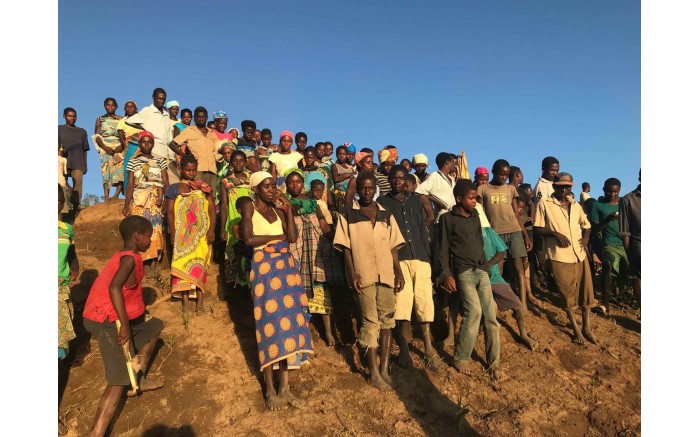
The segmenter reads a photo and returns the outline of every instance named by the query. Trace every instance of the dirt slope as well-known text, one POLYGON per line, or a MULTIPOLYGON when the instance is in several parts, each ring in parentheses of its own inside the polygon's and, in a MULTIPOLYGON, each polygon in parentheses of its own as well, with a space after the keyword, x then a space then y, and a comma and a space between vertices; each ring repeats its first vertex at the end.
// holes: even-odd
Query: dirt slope
MULTIPOLYGON (((533 337, 541 343, 538 352, 531 352, 515 341, 516 324, 510 314, 501 314, 501 360, 509 379, 496 385, 483 373, 484 341, 479 338, 470 375, 460 375, 452 369, 441 375, 426 370, 418 354, 413 354, 414 369, 403 369, 392 365, 395 392, 381 393, 364 382, 369 374, 354 345, 326 346, 312 327, 317 355, 311 364, 291 374, 292 389, 307 401, 305 408, 272 413, 266 410, 262 396, 251 304, 245 293, 230 293, 218 282, 218 266, 212 266, 207 286, 206 313, 184 321, 177 302, 159 299, 164 295, 163 281, 147 279, 144 286, 150 313, 166 322, 161 344, 150 371, 166 379, 166 388, 121 403, 111 430, 111 436, 358 436, 362 435, 441 436, 460 435, 460 422, 463 435, 514 436, 577 436, 640 435, 640 363, 641 347, 640 326, 630 308, 616 306, 609 318, 594 316, 592 325, 602 344, 579 347, 572 343, 569 324, 554 295, 543 293, 527 319, 533 337)), ((105 381, 97 344, 83 331, 79 316, 75 322, 79 337, 74 342, 64 375, 59 381, 59 417, 67 427, 69 436, 87 435, 105 381)), ((122 202, 96 205, 81 212, 75 224, 77 249, 82 273, 72 292, 78 316, 91 285, 106 260, 121 247, 117 229, 122 202)), ((444 328, 437 321, 434 331, 439 340, 444 328)), ((423 348, 420 339, 412 341, 415 353, 423 348)), ((167 283, 167 265, 161 265, 160 272, 167 283)))

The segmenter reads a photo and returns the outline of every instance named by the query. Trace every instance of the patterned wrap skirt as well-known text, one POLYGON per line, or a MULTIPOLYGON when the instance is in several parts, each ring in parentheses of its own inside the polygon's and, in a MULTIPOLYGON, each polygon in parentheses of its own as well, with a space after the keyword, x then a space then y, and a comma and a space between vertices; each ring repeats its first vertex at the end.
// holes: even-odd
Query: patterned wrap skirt
POLYGON ((299 363, 308 360, 308 354, 314 352, 308 324, 309 318, 307 297, 301 278, 299 265, 291 255, 288 242, 283 241, 272 241, 263 248, 254 251, 251 267, 250 280, 254 306, 254 314, 261 372, 267 366, 286 360, 297 367, 299 363))

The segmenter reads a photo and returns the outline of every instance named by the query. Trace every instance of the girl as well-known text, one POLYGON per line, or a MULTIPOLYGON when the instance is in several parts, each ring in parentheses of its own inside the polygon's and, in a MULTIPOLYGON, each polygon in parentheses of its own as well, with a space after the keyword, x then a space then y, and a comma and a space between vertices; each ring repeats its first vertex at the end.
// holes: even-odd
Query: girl
POLYGON ((192 154, 186 154, 180 160, 180 182, 169 186, 165 193, 170 237, 173 247, 173 253, 171 269, 172 283, 172 293, 175 298, 182 298, 182 312, 189 315, 189 298, 197 298, 196 312, 199 313, 203 308, 203 296, 211 254, 211 248, 215 235, 215 208, 211 186, 200 180, 195 180, 197 172, 197 161, 192 154))
POLYGON ((169 183, 167 171, 167 163, 164 158, 154 157, 151 153, 154 146, 154 135, 148 131, 141 131, 138 135, 139 151, 127 162, 127 187, 124 206, 122 211, 124 216, 137 215, 147 218, 153 227, 150 247, 141 256, 143 261, 154 260, 151 264, 153 274, 155 275, 156 264, 164 247, 163 232, 163 216, 162 212, 163 194, 169 183))
POLYGON ((269 158, 270 166, 270 173, 276 182, 278 189, 283 191, 286 189, 284 181, 284 176, 285 172, 292 168, 297 168, 299 162, 303 157, 301 153, 291 150, 294 135, 291 131, 285 130, 280 135, 279 151, 271 154, 269 158))
MULTIPOLYGON (((217 162, 217 184, 221 185, 222 180, 229 174, 230 170, 230 161, 232 154, 236 149, 235 147, 235 143, 230 141, 226 141, 220 144, 217 154, 222 157, 221 162, 217 162)), ((220 202, 220 196, 219 191, 217 191, 215 201, 218 206, 220 202)))
POLYGON ((264 376, 266 391, 266 405, 271 410, 281 410, 289 404, 297 408, 304 403, 295 397, 289 389, 288 370, 288 360, 307 359, 307 354, 313 351, 306 313, 307 299, 300 275, 299 265, 291 255, 289 245, 297 241, 298 234, 291 211, 291 205, 285 196, 278 196, 275 180, 270 173, 256 172, 250 177, 250 186, 256 197, 254 202, 245 202, 242 206, 243 237, 245 245, 254 247, 250 278, 254 304, 254 311, 260 366, 264 376), (273 364, 279 364, 279 389, 275 390, 273 378, 273 364), (276 198, 281 203, 278 208, 275 204, 276 198))
POLYGON ((335 186, 333 200, 334 198, 336 209, 342 212, 345 204, 345 196, 350 181, 356 173, 352 165, 347 161, 348 157, 348 147, 352 144, 346 143, 336 148, 336 163, 331 167, 332 177, 335 186))
POLYGON ((242 151, 233 151, 230 157, 230 173, 221 181, 220 188, 221 197, 220 212, 220 238, 226 242, 225 255, 225 278, 227 283, 232 283, 234 287, 238 285, 245 286, 249 283, 244 266, 242 241, 239 237, 238 227, 241 221, 241 216, 236 207, 237 199, 245 197, 252 198, 252 192, 250 188, 250 172, 246 168, 246 154, 242 151))
POLYGON ((93 135, 93 142, 97 145, 101 158, 101 167, 103 178, 104 197, 105 201, 110 200, 116 200, 121 192, 124 179, 123 167, 124 163, 123 147, 118 134, 118 124, 121 117, 115 114, 118 105, 114 98, 109 97, 104 100, 104 106, 106 113, 96 119, 95 128, 95 135, 93 135), (111 185, 116 185, 116 192, 112 198, 108 197, 111 185))
MULTIPOLYGON (((131 116, 137 113, 137 108, 136 103, 130 100, 126 102, 124 107, 125 113, 124 117, 119 120, 117 127, 118 136, 123 149, 126 150, 124 158, 124 162, 128 164, 129 161, 139 149, 138 144, 138 137, 139 129, 127 123, 126 120, 131 116)), ((126 192, 128 185, 128 176, 126 166, 124 166, 124 192, 126 192)))
POLYGON ((332 260, 319 258, 320 245, 326 245, 323 252, 328 254, 332 253, 332 243, 331 229, 315 199, 311 198, 308 193, 304 193, 304 176, 299 169, 290 169, 285 179, 285 183, 294 218, 297 233, 301 238, 294 243, 290 244, 290 250, 295 259, 300 265, 301 276, 305 291, 309 299, 309 309, 312 314, 320 314, 323 321, 326 340, 329 346, 335 344, 331 328, 330 317, 332 310, 332 304, 325 271, 325 264, 332 260))
POLYGON ((311 180, 318 179, 323 181, 326 188, 323 193, 322 198, 325 202, 332 200, 332 196, 330 195, 331 179, 331 175, 325 165, 319 165, 317 159, 319 155, 317 149, 313 147, 308 147, 304 150, 301 169, 303 173, 305 182, 304 187, 305 192, 311 192, 311 180))

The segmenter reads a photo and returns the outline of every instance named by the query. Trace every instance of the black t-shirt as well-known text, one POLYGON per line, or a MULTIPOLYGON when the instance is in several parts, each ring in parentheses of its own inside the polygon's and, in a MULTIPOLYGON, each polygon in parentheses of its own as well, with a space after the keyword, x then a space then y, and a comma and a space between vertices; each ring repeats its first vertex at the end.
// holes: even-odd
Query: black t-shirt
POLYGON ((58 125, 58 140, 66 154, 68 171, 73 170, 82 170, 85 174, 87 171, 87 161, 86 163, 84 152, 90 150, 86 132, 83 128, 75 127, 71 127, 67 125, 58 125))

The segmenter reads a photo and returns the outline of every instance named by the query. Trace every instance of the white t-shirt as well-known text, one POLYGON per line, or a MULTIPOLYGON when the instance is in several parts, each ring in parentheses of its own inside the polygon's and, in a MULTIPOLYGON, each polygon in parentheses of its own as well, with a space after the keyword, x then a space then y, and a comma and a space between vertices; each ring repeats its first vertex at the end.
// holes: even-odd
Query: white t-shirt
POLYGON ((444 203, 448 208, 445 210, 441 210, 436 218, 436 223, 439 216, 451 209, 456 203, 453 191, 455 184, 454 180, 450 175, 445 175, 438 170, 428 176, 428 178, 417 187, 416 192, 417 193, 425 195, 432 195, 444 203))

